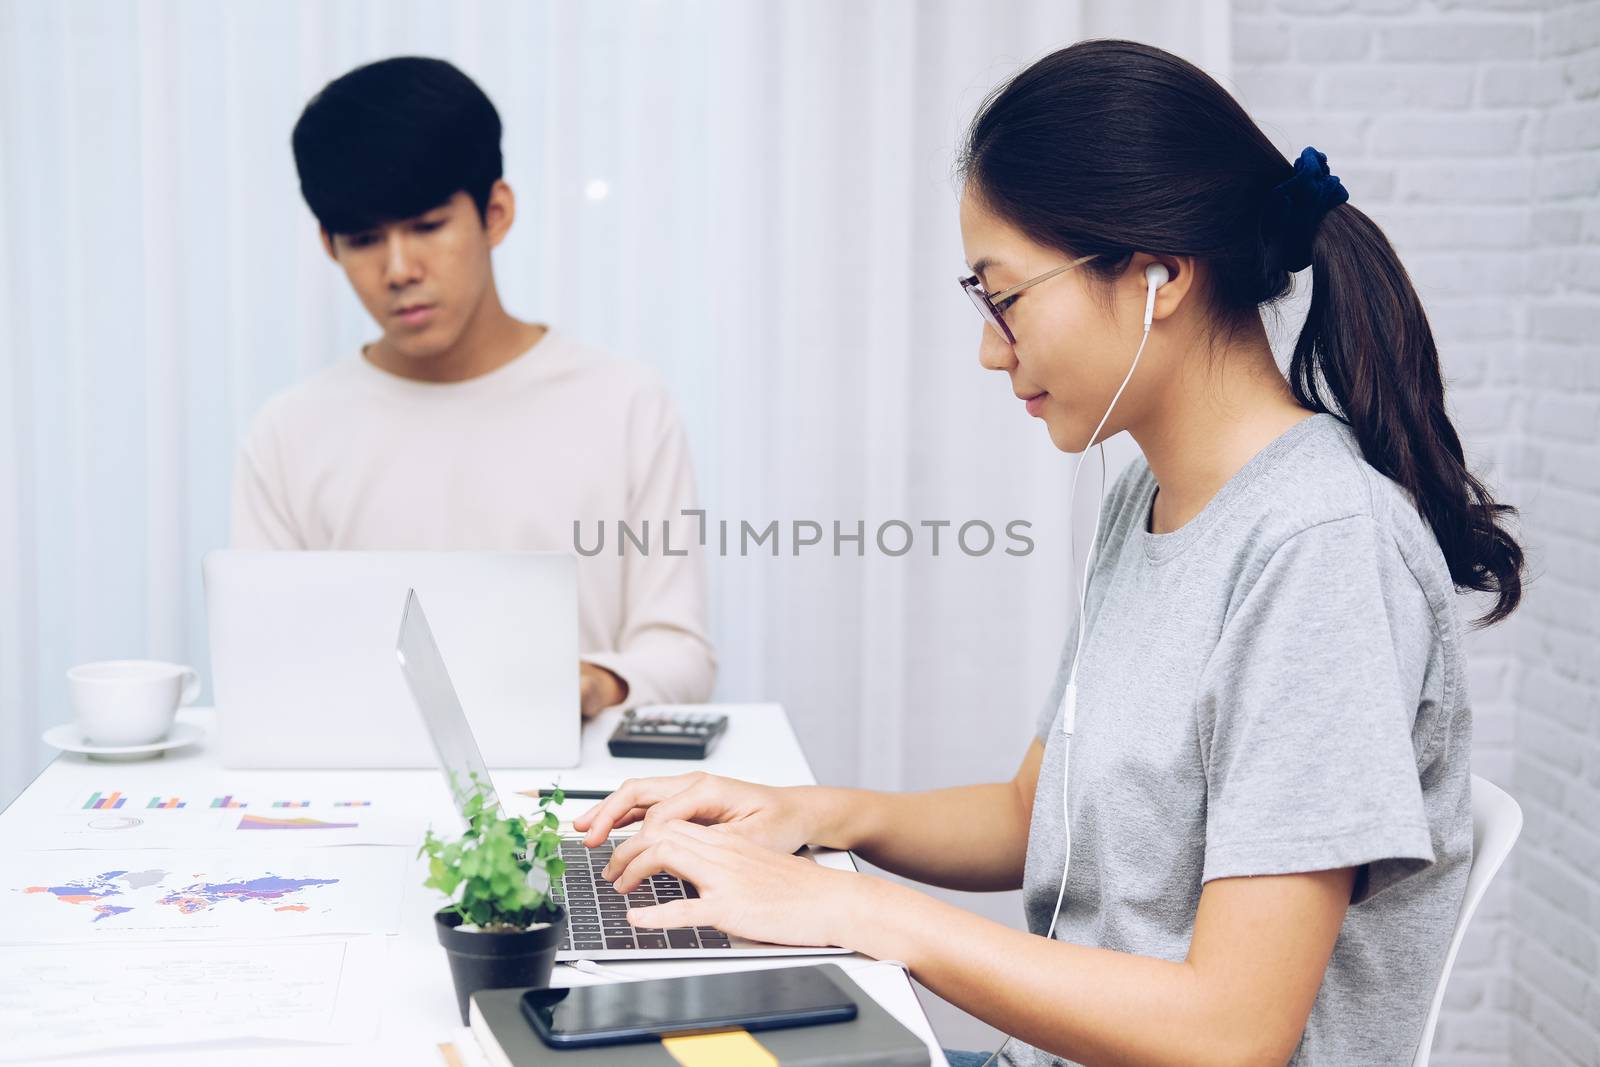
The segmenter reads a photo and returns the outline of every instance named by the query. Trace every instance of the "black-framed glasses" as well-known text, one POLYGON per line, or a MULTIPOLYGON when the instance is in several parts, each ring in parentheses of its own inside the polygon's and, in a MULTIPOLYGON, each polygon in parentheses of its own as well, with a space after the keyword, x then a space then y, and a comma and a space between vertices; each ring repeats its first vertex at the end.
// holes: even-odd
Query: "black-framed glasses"
POLYGON ((959 283, 986 322, 998 333, 1007 344, 1015 344, 1015 339, 1003 316, 1004 304, 1028 288, 1081 265, 1097 257, 1088 254, 996 294, 989 294, 976 274, 957 279, 959 283))

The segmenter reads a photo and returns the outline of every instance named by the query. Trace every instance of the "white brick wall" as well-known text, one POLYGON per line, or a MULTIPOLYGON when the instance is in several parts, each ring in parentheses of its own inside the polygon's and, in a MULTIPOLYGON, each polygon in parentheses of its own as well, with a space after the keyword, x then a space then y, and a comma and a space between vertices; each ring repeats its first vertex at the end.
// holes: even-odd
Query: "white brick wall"
POLYGON ((1519 715, 1512 782, 1526 812, 1527 824, 1513 891, 1511 1054, 1517 1063, 1600 1064, 1600 826, 1600 594, 1600 278, 1600 75, 1600 5, 1559 6, 1540 15, 1537 74, 1502 86, 1511 107, 1532 105, 1538 110, 1529 132, 1531 153, 1537 163, 1530 212, 1536 242, 1530 253, 1528 317, 1524 327, 1522 390, 1526 414, 1520 461, 1527 525, 1541 551, 1539 585, 1518 631, 1516 699, 1519 715))
POLYGON ((1600 3, 1543 0, 1233 0, 1234 71, 1237 94, 1290 157, 1308 143, 1325 150, 1356 204, 1386 227, 1427 304, 1450 383, 1452 410, 1475 463, 1506 501, 1520 506, 1533 579, 1522 609, 1508 624, 1472 636, 1468 650, 1476 715, 1475 770, 1512 790, 1528 819, 1512 864, 1495 885, 1457 964, 1432 1060, 1438 1065, 1545 1064, 1600 1067, 1600 397, 1600 3))

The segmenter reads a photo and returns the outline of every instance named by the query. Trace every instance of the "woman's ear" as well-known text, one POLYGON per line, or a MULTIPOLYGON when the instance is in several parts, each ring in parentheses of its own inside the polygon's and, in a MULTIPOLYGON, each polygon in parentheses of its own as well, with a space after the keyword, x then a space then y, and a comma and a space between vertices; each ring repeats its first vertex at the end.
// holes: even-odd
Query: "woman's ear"
POLYGON ((1131 258, 1123 280, 1131 295, 1136 290, 1139 308, 1143 308, 1148 295, 1147 268, 1155 263, 1167 268, 1168 280, 1157 289, 1153 312, 1153 321, 1159 321, 1172 315, 1181 305, 1191 290, 1195 279, 1196 261, 1194 257, 1182 256, 1161 256, 1136 252, 1131 258))

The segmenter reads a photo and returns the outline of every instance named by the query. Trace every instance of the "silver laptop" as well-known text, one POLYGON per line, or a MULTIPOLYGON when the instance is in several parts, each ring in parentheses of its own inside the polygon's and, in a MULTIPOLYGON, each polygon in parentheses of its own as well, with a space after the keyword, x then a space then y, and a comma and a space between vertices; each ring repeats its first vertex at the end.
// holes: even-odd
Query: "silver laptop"
POLYGON ((472 709, 472 726, 500 766, 572 766, 578 763, 580 732, 576 559, 569 553, 216 551, 206 555, 204 569, 220 755, 229 768, 337 767, 420 768, 434 766, 433 746, 393 665, 394 618, 413 587, 429 598, 440 645, 450 653, 460 691, 472 709))
MULTIPOLYGON (((714 956, 830 955, 847 951, 839 948, 801 948, 757 942, 729 935, 713 927, 637 931, 626 921, 626 910, 696 895, 692 886, 669 874, 658 873, 627 896, 620 895, 600 876, 612 851, 610 843, 590 851, 577 835, 563 835, 561 850, 567 867, 562 886, 552 892, 566 906, 570 923, 556 959, 704 958, 714 956)), ((407 595, 395 654, 430 736, 459 814, 476 783, 481 783, 493 800, 492 780, 416 593, 407 595)))

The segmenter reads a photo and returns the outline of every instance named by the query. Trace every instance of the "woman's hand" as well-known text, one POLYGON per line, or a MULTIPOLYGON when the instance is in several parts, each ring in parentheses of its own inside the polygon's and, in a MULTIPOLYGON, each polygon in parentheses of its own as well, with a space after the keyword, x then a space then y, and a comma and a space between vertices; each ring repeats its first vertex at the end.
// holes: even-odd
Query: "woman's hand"
POLYGON ((859 909, 849 906, 856 897, 871 890, 870 881, 859 874, 826 868, 811 860, 769 849, 719 826, 709 827, 684 820, 672 820, 643 832, 632 840, 641 844, 614 880, 618 893, 627 893, 655 873, 666 871, 693 885, 699 896, 627 911, 628 920, 634 927, 655 928, 713 926, 731 934, 765 942, 801 946, 843 945, 851 918, 859 909))
POLYGON ((811 840, 814 789, 768 787, 699 772, 676 776, 627 780, 607 798, 574 820, 574 829, 585 834, 585 844, 592 848, 604 843, 611 831, 642 821, 641 833, 618 843, 604 875, 613 879, 645 848, 650 834, 679 819, 708 825, 780 853, 790 854, 811 840))

